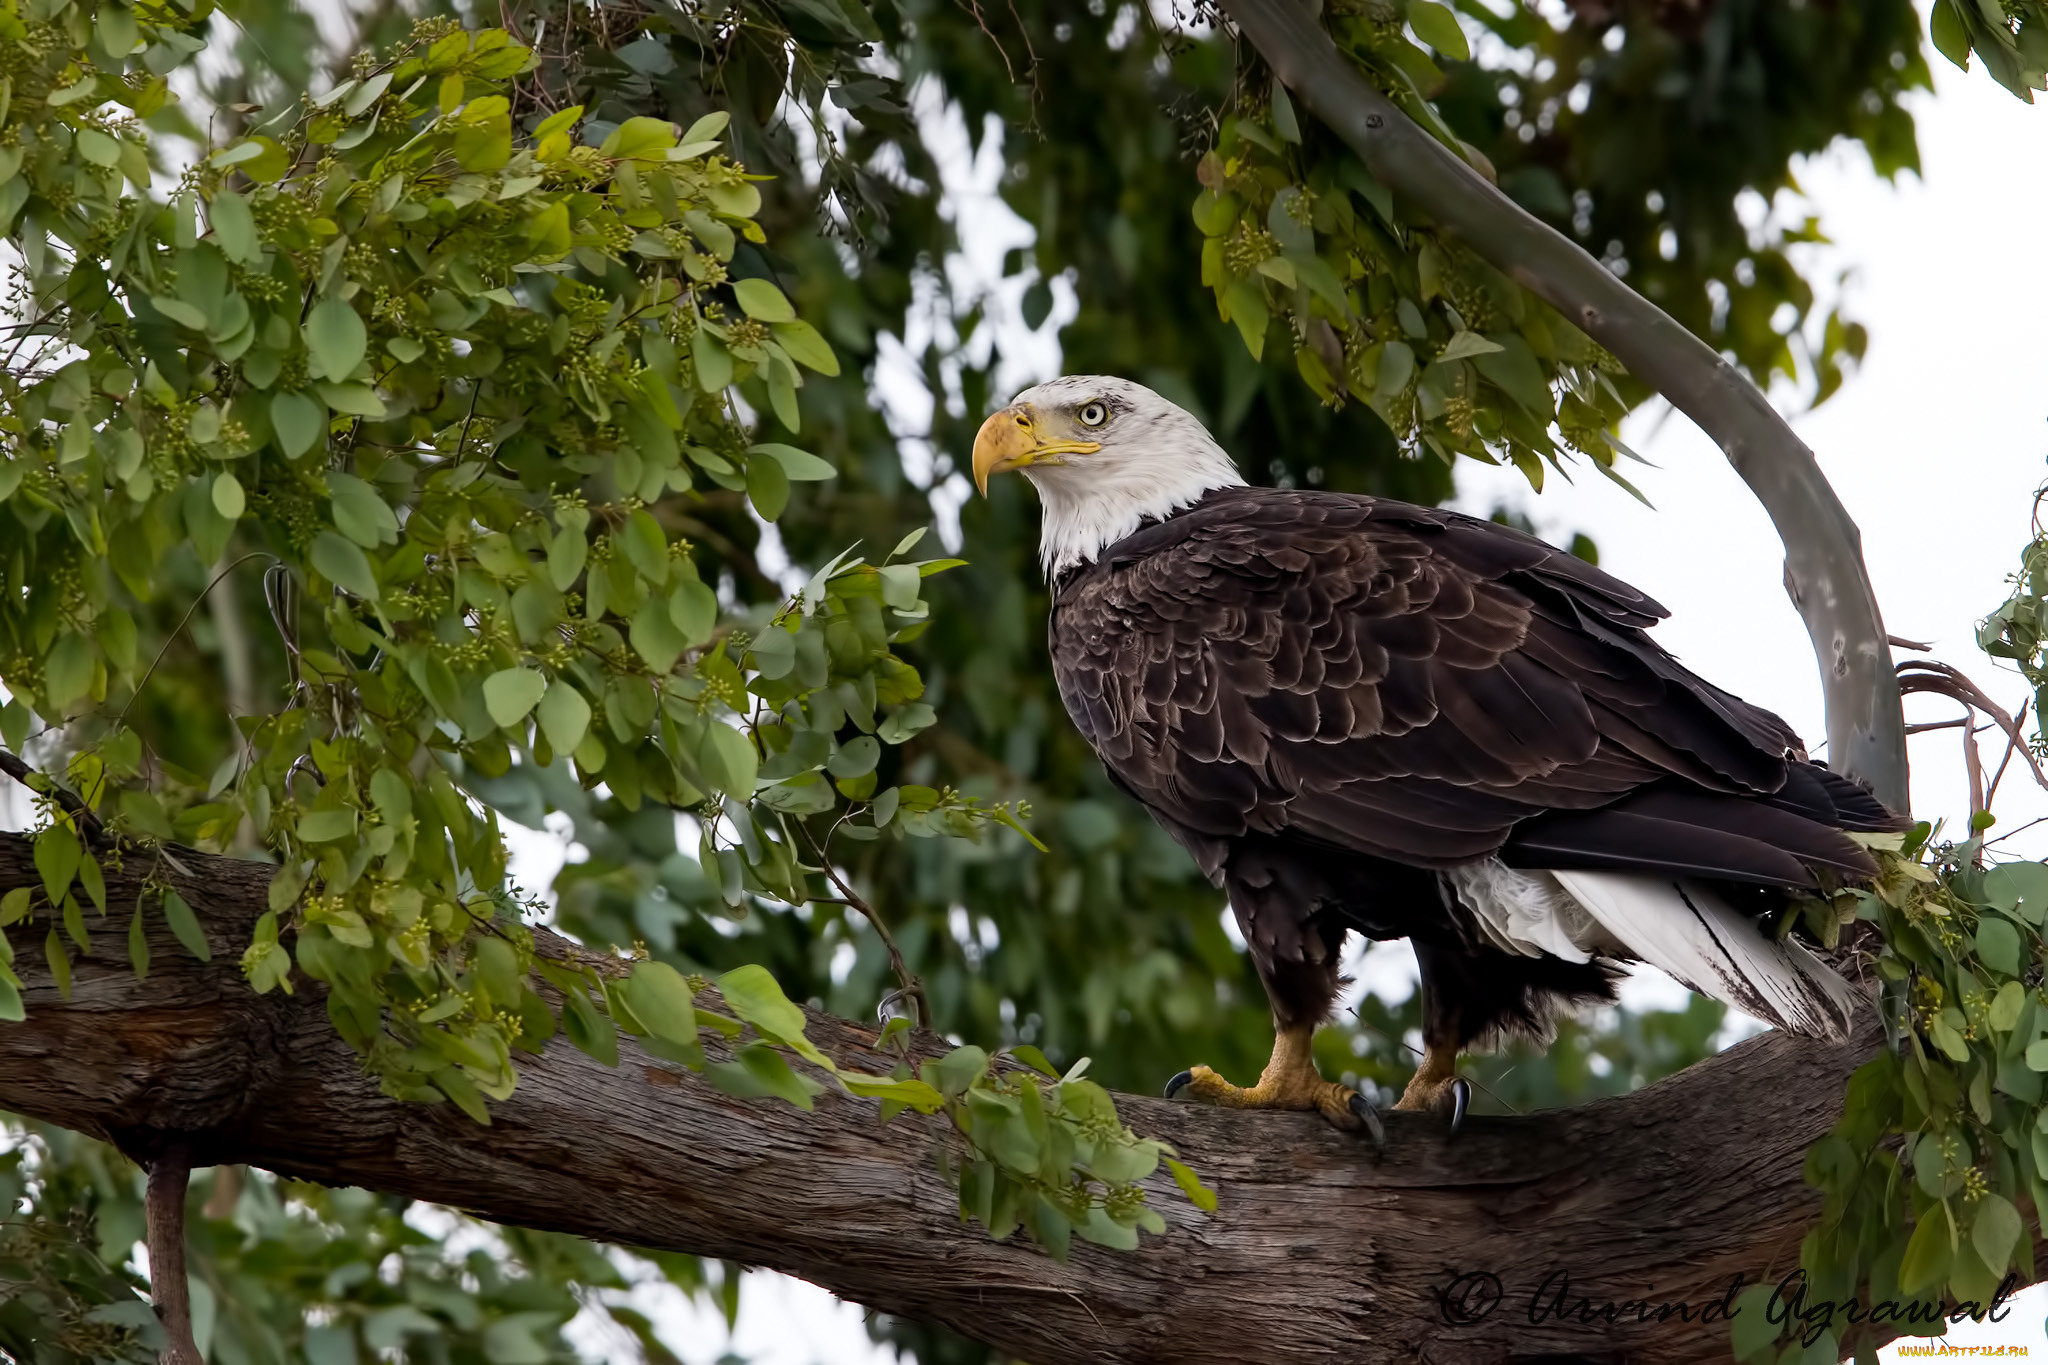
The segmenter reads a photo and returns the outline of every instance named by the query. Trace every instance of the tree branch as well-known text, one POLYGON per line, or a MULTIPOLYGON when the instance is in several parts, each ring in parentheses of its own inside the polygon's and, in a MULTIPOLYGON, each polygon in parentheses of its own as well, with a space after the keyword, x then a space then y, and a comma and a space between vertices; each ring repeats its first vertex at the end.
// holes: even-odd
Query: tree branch
POLYGON ((1352 148, 1377 179, 1587 332, 1709 434, 1769 513, 1786 549, 1785 585, 1814 642, 1826 703, 1830 761, 1899 811, 1908 809, 1907 768, 1902 713, 1885 630, 1860 552, 1860 535, 1807 448, 1752 383, 1714 350, 1629 287, 1568 238, 1529 214, 1414 123, 1366 80, 1299 0, 1217 0, 1293 95, 1352 148))
MULTIPOLYGON (((828 1091, 810 1114, 781 1102, 737 1100, 621 1039, 622 1065, 610 1070, 559 1040, 522 1062, 519 1090, 480 1128, 454 1109, 388 1099, 330 1025, 319 986, 299 977, 295 995, 254 996, 233 963, 266 899, 267 865, 184 852, 174 881, 199 914, 216 953, 201 965, 149 914, 153 970, 139 982, 110 935, 78 962, 68 1003, 32 954, 20 954, 27 1022, 0 1027, 0 1105, 147 1153, 180 1151, 194 1164, 245 1162, 294 1178, 363 1187, 454 1206, 497 1221, 774 1267, 886 1312, 935 1321, 1040 1365, 1088 1362, 1488 1362, 1540 1356, 1655 1363, 1725 1360, 1727 1324, 1697 1318, 1740 1275, 1749 1283, 1788 1275, 1818 1205, 1801 1177, 1806 1148, 1836 1120, 1846 1072, 1875 1045, 1875 1026, 1843 1048, 1766 1035, 1630 1097, 1524 1118, 1473 1118, 1453 1142, 1436 1119, 1393 1113, 1384 1159, 1310 1115, 1248 1113, 1120 1095, 1127 1121, 1172 1143, 1220 1193, 1219 1212, 1203 1216, 1158 1178, 1149 1193, 1170 1227, 1134 1253, 1083 1246, 1062 1266, 1017 1236, 1000 1244, 958 1214, 956 1194, 936 1169, 935 1147, 957 1141, 947 1123, 906 1114, 884 1127, 871 1104, 828 1091), (1506 1298, 1480 1321, 1447 1322, 1442 1293, 1462 1276, 1497 1276, 1506 1298), (1656 1305, 1681 1299, 1695 1318, 1655 1320, 1656 1305), (1554 1297, 1567 1276, 1566 1314, 1529 1315, 1554 1297), (1649 1302, 1607 1321, 1606 1303, 1649 1302)), ((850 1064, 886 1069, 870 1031, 812 1012, 808 1030, 823 1049, 850 1064)), ((0 890, 37 881, 28 840, 0 835, 0 890)), ((140 894, 135 859, 107 877, 114 904, 140 894)), ((1453 1294, 1450 1318, 1476 1315, 1485 1295, 1453 1294)))

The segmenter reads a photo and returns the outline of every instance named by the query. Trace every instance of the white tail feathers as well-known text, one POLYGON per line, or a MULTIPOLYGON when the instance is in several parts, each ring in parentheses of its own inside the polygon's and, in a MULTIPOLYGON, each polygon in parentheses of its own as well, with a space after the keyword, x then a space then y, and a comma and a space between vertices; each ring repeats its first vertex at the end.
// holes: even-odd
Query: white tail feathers
POLYGON ((1609 872, 1561 871, 1551 874, 1633 956, 1658 967, 1692 989, 1790 1032, 1837 1042, 1847 1035, 1856 998, 1848 983, 1799 942, 1767 938, 1756 919, 1734 909, 1712 891, 1694 882, 1609 872))
POLYGON ((1846 981, 1799 942, 1768 938, 1755 918, 1742 913, 1700 883, 1660 876, 1592 871, 1516 870, 1490 859, 1450 870, 1448 878, 1460 902, 1473 912, 1479 926, 1496 947, 1525 956, 1548 955, 1583 962, 1595 954, 1640 960, 1662 969, 1688 987, 1787 1031, 1833 1041, 1847 1036, 1856 996, 1846 981))

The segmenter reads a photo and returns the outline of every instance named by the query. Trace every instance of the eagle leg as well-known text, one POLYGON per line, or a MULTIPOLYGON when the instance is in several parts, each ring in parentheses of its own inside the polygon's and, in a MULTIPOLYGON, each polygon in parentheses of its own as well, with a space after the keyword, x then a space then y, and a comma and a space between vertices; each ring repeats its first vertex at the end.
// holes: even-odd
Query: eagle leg
POLYGON ((1451 1132, 1455 1133, 1461 1125, 1470 1101, 1470 1084, 1457 1074, 1458 1045, 1444 1041, 1427 1041, 1423 1060, 1394 1108, 1403 1112, 1443 1112, 1449 1116, 1451 1132))
POLYGON ((1377 1145, 1384 1146, 1384 1130, 1376 1110, 1364 1096, 1340 1084, 1324 1080, 1314 1066, 1311 1048, 1314 1024, 1301 1024, 1278 1029, 1272 1055, 1257 1084, 1248 1088, 1233 1085, 1208 1066, 1197 1066, 1177 1074, 1165 1090, 1169 1098, 1185 1097, 1225 1107, 1253 1109, 1315 1110, 1340 1130, 1369 1132, 1377 1145))

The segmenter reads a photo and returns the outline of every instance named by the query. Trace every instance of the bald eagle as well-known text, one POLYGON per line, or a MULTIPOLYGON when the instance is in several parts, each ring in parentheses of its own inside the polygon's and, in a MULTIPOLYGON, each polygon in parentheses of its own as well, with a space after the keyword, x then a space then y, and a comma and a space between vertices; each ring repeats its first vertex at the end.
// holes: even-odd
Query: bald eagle
POLYGON ((1844 980, 1801 942, 1768 931, 1791 897, 1871 878, 1876 864, 1849 832, 1896 831, 1904 823, 1859 785, 1811 760, 1785 721, 1698 678, 1646 633, 1667 612, 1643 593, 1529 534, 1473 517, 1366 495, 1250 487, 1196 418, 1135 382, 1074 375, 1028 389, 983 424, 972 451, 976 480, 1018 469, 1035 485, 1043 507, 1041 558, 1053 590, 1049 647, 1062 701, 1118 786, 1138 799, 1226 894, 1276 1017, 1275 1052, 1256 1086, 1235 1087, 1205 1066, 1178 1075, 1168 1091, 1235 1107, 1316 1109, 1342 1128, 1381 1127, 1365 1100, 1315 1072, 1308 1042, 1335 1002, 1345 936, 1412 940, 1420 971, 1426 1054, 1396 1107, 1463 1115, 1470 1091, 1456 1072, 1461 1051, 1518 1034, 1545 1037, 1559 1010, 1610 1000, 1624 963, 1649 962, 1696 990, 1798 1035, 1843 1037, 1856 996, 1844 980))

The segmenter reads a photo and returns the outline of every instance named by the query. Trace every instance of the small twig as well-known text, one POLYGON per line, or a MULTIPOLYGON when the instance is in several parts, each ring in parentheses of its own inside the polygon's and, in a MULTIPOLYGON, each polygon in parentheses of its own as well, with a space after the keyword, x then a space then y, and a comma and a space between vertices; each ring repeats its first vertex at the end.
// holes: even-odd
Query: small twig
MULTIPOLYGON (((900 987, 896 995, 913 1003, 915 1011, 915 1022, 919 1028, 930 1027, 931 1011, 923 983, 909 968, 890 932, 878 912, 840 875, 825 849, 812 835, 809 829, 798 822, 796 828, 802 831, 804 839, 819 860, 821 870, 843 897, 840 903, 851 907, 865 918, 885 946, 900 987)), ((790 822, 780 819, 786 835, 791 832, 790 822)))
POLYGON ((1963 759, 1969 788, 1970 812, 1974 820, 1975 815, 1987 809, 1982 758, 1977 746, 1975 728, 1965 725, 1961 731, 1963 759))
POLYGON ((1893 647, 1924 653, 1930 651, 1933 647, 1931 643, 1918 642, 1895 635, 1887 635, 1887 642, 1893 647))
POLYGON ((1984 846, 1987 850, 1991 847, 2036 826, 2048 821, 2048 815, 2031 820, 2026 823, 2011 830, 1995 839, 1987 841, 1984 846))
POLYGON ((161 1365, 205 1365, 192 1332, 184 1230, 186 1193, 191 1168, 189 1152, 181 1142, 173 1142, 148 1163, 145 1211, 152 1303, 169 1339, 159 1358, 161 1365))
POLYGON ((2026 714, 2032 699, 2023 700, 2014 717, 2014 726, 2007 734, 2008 743, 2004 754, 1986 792, 1985 807, 1988 811, 1995 798, 1998 787, 2009 765, 2015 751, 2020 747, 2019 736, 2023 731, 2026 714))
POLYGON ((50 796, 70 815, 87 842, 98 842, 105 833, 100 819, 82 798, 51 778, 30 766, 17 756, 0 749, 0 771, 38 794, 50 796))
POLYGON ((1967 717, 1942 721, 1910 724, 1905 727, 1905 731, 1908 736, 1922 733, 1966 726, 1971 723, 1971 718, 1967 717))
POLYGON ((210 592, 237 567, 253 560, 278 558, 266 552, 252 551, 223 567, 194 599, 175 628, 166 639, 113 723, 118 729, 171 646, 183 631, 194 613, 210 592))
POLYGON ((2044 773, 2038 759, 2025 743, 2017 720, 2009 715, 1973 682, 1953 666, 1929 660, 1907 660, 1896 665, 1899 689, 1902 695, 1923 692, 1946 696, 1982 713, 2008 735, 2013 750, 2023 754, 2038 784, 2048 791, 2048 773, 2044 773))

